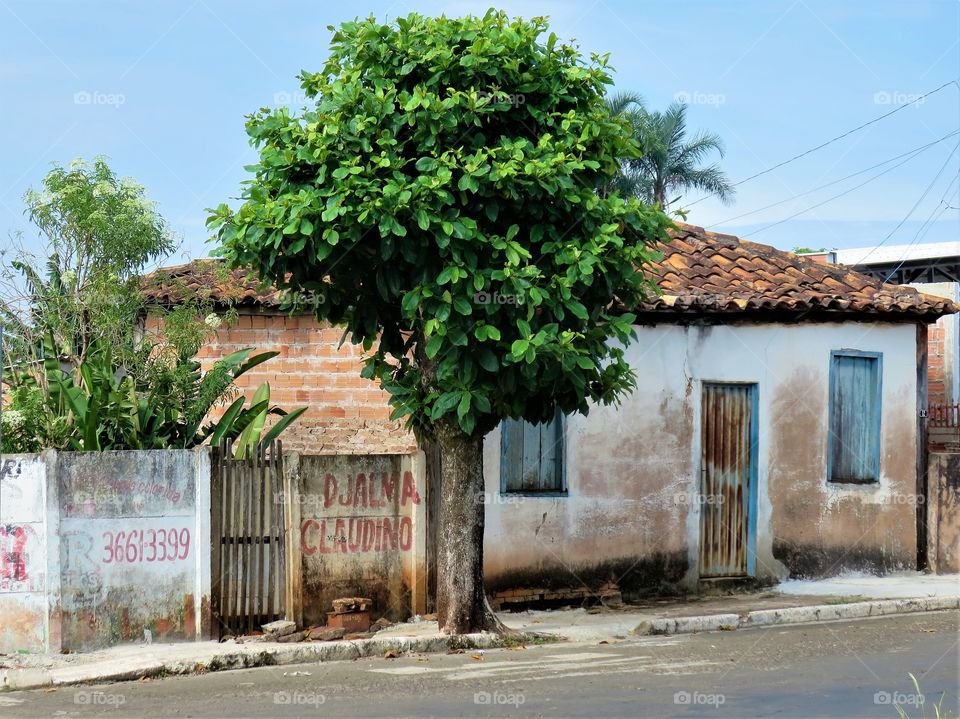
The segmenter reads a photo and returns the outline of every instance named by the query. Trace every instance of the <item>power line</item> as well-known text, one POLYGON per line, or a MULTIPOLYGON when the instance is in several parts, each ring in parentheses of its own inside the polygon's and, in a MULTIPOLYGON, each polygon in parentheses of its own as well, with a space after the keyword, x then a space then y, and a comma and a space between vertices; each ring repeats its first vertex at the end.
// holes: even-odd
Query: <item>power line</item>
POLYGON ((951 208, 946 200, 955 182, 960 178, 960 173, 951 180, 940 199, 926 219, 918 230, 911 242, 905 247, 901 257, 896 266, 887 274, 883 280, 884 283, 888 282, 893 276, 903 265, 906 261, 909 252, 926 234, 935 222, 939 221, 940 217, 951 208))
MULTIPOLYGON (((863 182, 828 198, 816 204, 803 209, 771 224, 766 225, 751 233, 743 235, 743 237, 749 237, 754 236, 771 228, 784 223, 796 217, 818 208, 834 200, 844 196, 868 184, 881 176, 890 172, 914 158, 908 157, 896 164, 872 176, 863 182)), ((947 162, 956 150, 960 147, 960 143, 958 143, 948 157, 947 162)), ((946 162, 937 175, 938 179, 946 165, 946 162)), ((903 224, 907 218, 903 219, 898 227, 903 224)))
POLYGON ((883 238, 880 243, 872 248, 865 257, 860 260, 860 264, 865 264, 871 255, 891 238, 896 232, 912 215, 919 205, 927 196, 948 165, 953 156, 960 147, 959 142, 950 153, 937 173, 931 182, 901 221, 883 238))
POLYGON ((852 178, 910 155, 912 159, 928 149, 958 134, 960 130, 955 130, 941 138, 898 155, 838 179, 782 200, 770 204, 752 211, 745 213, 713 223, 709 227, 716 227, 746 217, 800 198, 852 178))
MULTIPOLYGON (((960 82, 954 79, 916 98, 911 102, 905 103, 882 115, 843 133, 829 140, 768 168, 735 183, 732 184, 733 188, 771 172, 828 146, 884 119, 939 92, 950 85, 960 88, 960 82)), ((687 205, 685 209, 717 195, 717 193, 711 193, 687 205)))

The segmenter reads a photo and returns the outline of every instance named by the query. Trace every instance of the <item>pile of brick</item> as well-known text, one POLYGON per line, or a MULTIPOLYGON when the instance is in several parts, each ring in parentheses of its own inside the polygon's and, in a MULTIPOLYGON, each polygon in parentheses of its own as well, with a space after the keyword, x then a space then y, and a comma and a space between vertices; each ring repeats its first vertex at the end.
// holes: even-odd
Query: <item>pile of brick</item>
POLYGON ((263 634, 255 637, 245 637, 237 641, 254 640, 288 643, 288 642, 350 640, 368 638, 385 627, 390 626, 391 622, 383 617, 372 623, 369 614, 372 603, 370 599, 358 597, 349 597, 333 600, 333 611, 327 613, 327 623, 322 626, 314 626, 303 629, 298 629, 295 622, 287 620, 278 620, 262 626, 263 634))

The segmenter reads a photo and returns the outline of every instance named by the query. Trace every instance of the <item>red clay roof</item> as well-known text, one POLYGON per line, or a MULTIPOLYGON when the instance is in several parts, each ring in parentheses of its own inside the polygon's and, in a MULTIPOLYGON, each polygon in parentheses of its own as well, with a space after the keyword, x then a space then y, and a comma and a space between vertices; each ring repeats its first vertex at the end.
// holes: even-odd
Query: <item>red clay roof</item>
MULTIPOLYGON (((751 317, 785 318, 916 320, 932 321, 940 316, 960 311, 960 307, 944 299, 923 294, 910 287, 883 283, 841 265, 826 265, 776 248, 709 231, 697 226, 679 223, 670 242, 658 246, 664 257, 651 268, 662 293, 637 310, 642 317, 654 321, 669 321, 685 316, 720 315, 731 319, 751 317)), ((218 302, 229 302, 244 305, 279 306, 279 294, 274 287, 263 288, 256 277, 245 270, 227 270, 219 260, 200 260, 160 270, 147 277, 147 296, 159 304, 175 304, 192 295, 218 302)))
POLYGON ((651 315, 670 314, 718 315, 761 314, 790 314, 819 317, 844 315, 866 320, 881 314, 885 320, 908 319, 934 319, 960 310, 958 306, 945 299, 924 294, 911 287, 883 283, 842 265, 821 264, 793 253, 727 235, 707 231, 700 227, 678 223, 673 239, 659 248, 664 255, 654 269, 662 295, 651 300, 641 313, 651 315))

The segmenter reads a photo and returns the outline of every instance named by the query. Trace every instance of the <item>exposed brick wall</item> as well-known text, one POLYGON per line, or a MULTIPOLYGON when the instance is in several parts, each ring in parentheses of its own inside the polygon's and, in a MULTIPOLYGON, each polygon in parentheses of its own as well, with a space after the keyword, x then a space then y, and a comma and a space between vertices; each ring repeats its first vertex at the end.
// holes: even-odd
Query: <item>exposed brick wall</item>
POLYGON ((930 404, 944 404, 948 401, 946 388, 947 384, 946 350, 945 342, 946 338, 945 318, 941 318, 937 323, 929 326, 928 331, 928 400, 930 404))
MULTIPOLYGON (((361 378, 361 347, 346 343, 338 349, 343 330, 322 325, 310 317, 280 314, 255 313, 240 315, 235 323, 219 328, 214 340, 201 349, 198 358, 206 370, 218 359, 247 347, 255 347, 257 351, 278 351, 279 355, 253 369, 238 380, 237 385, 249 398, 264 381, 271 383, 271 403, 288 410, 306 406, 309 410, 284 432, 281 438, 285 448, 315 454, 386 454, 415 452, 417 447, 414 437, 404 430, 401 422, 391 422, 387 394, 373 381, 361 378)), ((148 330, 157 328, 156 318, 149 318, 147 324, 148 330)))

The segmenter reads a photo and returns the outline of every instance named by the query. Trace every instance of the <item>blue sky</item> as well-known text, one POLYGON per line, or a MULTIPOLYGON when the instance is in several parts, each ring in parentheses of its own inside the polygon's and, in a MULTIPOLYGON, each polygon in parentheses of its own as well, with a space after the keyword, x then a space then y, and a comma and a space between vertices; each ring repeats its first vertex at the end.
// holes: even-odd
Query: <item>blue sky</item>
MULTIPOLYGON (((299 96, 298 71, 319 69, 327 54, 328 25, 371 13, 383 20, 416 11, 427 14, 484 13, 488 3, 409 0, 357 3, 195 0, 139 1, 0 0, 0 122, 4 155, 0 168, 0 248, 19 230, 33 244, 20 197, 29 186, 37 187, 51 162, 107 154, 118 172, 140 180, 184 242, 180 253, 167 262, 208 254, 204 209, 235 197, 253 155, 242 126, 245 113, 299 96)), ((577 39, 584 51, 611 52, 618 89, 640 92, 652 107, 663 108, 677 96, 691 100, 691 126, 716 131, 727 143, 722 165, 732 180, 740 181, 898 107, 960 76, 960 1, 897 2, 788 0, 725 2, 642 2, 638 0, 517 0, 497 3, 514 16, 548 15, 558 36, 577 39)), ((958 136, 943 140, 898 166, 900 159, 846 180, 841 179, 949 135, 960 127, 960 89, 952 85, 840 141, 738 187, 735 205, 725 207, 709 199, 690 207, 690 222, 788 249, 796 245, 833 247, 954 240, 960 235, 958 136), (829 200, 886 170, 891 170, 855 190, 829 200)))

